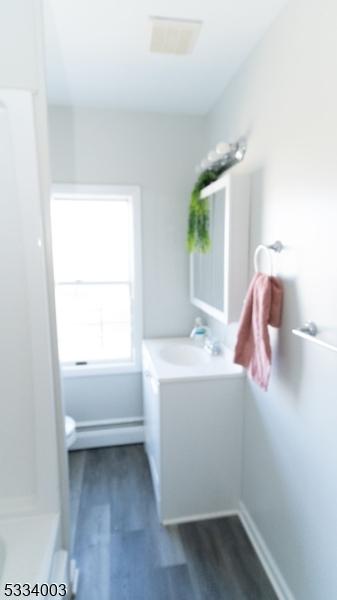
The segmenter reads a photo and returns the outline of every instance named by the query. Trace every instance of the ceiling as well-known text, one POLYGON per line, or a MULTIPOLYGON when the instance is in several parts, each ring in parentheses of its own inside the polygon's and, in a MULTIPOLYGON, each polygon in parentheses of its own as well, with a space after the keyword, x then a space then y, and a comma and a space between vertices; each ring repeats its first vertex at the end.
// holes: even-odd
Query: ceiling
POLYGON ((136 110, 170 113, 204 114, 213 106, 227 83, 264 34, 281 9, 286 4, 286 0, 59 0, 45 0, 46 53, 48 97, 51 104, 136 110), (202 20, 203 24, 199 38, 192 54, 184 56, 153 54, 149 52, 151 31, 149 16, 158 16, 202 20))

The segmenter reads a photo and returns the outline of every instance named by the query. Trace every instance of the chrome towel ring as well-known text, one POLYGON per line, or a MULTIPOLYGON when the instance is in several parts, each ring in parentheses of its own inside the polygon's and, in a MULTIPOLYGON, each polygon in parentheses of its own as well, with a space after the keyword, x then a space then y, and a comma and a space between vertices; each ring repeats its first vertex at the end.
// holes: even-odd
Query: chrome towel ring
POLYGON ((284 247, 281 241, 277 240, 273 244, 269 245, 260 244, 257 247, 254 254, 254 264, 255 272, 259 272, 259 263, 258 259, 261 252, 262 251, 267 253, 269 264, 269 274, 272 275, 273 273, 273 261, 272 257, 271 250, 275 252, 280 253, 284 248, 284 247))

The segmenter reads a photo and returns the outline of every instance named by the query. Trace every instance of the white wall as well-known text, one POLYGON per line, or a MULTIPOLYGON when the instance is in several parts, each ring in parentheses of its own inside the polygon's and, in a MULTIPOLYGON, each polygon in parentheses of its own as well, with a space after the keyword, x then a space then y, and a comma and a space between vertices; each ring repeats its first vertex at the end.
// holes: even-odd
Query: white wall
POLYGON ((38 20, 39 4, 38 0, 5 0, 1 3, 0 16, 0 87, 7 88, 34 89, 38 89, 39 85, 38 60, 38 20))
MULTIPOLYGON (((187 212, 191 188, 195 178, 194 167, 200 159, 204 130, 204 119, 196 117, 170 116, 141 113, 133 113, 104 110, 50 107, 50 133, 53 183, 140 184, 142 197, 142 238, 144 337, 153 337, 183 335, 190 333, 195 313, 189 302, 188 275, 188 257, 185 247, 187 212)), ((98 381, 91 382, 92 394, 84 393, 85 381, 63 380, 67 408, 78 420, 82 412, 78 407, 83 400, 83 414, 92 411, 86 404, 95 401, 97 412, 103 418, 120 417, 120 405, 125 379, 114 376, 99 382, 98 398, 93 391, 98 381)), ((140 375, 129 375, 134 381, 128 383, 133 391, 124 399, 125 417, 142 415, 140 375)))
POLYGON ((99 421, 128 418, 139 417, 143 416, 142 391, 142 382, 140 373, 103 375, 83 377, 68 377, 63 379, 63 388, 66 408, 77 422, 94 421, 99 421))
POLYGON ((273 343, 274 363, 269 393, 260 392, 255 385, 249 383, 246 408, 244 445, 243 500, 266 542, 290 589, 298 600, 319 600, 337 598, 337 476, 337 355, 296 338, 291 333, 292 328, 312 319, 320 326, 337 331, 337 279, 336 270, 337 248, 337 180, 336 157, 337 121, 337 44, 336 37, 337 5, 334 0, 293 0, 282 14, 228 87, 208 119, 208 149, 221 139, 232 140, 243 134, 248 135, 248 151, 245 160, 237 169, 250 173, 252 186, 251 259, 256 245, 280 239, 288 248, 279 259, 279 272, 284 282, 285 300, 283 324, 273 343))

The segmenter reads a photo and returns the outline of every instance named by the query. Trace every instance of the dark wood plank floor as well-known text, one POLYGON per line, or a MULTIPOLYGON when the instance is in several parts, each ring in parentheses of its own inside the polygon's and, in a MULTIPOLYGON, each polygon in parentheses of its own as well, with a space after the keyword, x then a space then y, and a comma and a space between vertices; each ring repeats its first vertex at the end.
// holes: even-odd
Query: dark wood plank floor
POLYGON ((142 445, 134 445, 75 452, 70 453, 70 475, 73 553, 80 569, 78 600, 276 600, 276 596, 248 539, 237 517, 233 517, 167 527, 161 526, 158 520, 150 475, 146 456, 142 445))

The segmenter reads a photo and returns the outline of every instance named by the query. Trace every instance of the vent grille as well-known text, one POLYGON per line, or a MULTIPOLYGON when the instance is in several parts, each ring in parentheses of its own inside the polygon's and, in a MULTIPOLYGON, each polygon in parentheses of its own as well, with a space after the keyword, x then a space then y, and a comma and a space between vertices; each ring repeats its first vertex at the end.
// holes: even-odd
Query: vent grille
POLYGON ((200 33, 202 21, 175 19, 160 17, 150 17, 152 28, 152 32, 150 48, 151 52, 156 53, 165 54, 184 55, 189 54, 193 51, 200 33))

